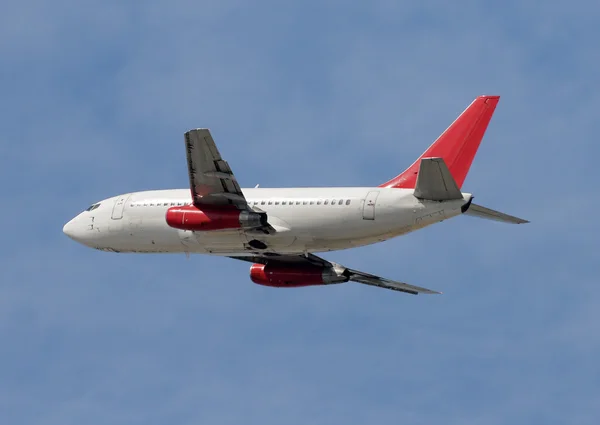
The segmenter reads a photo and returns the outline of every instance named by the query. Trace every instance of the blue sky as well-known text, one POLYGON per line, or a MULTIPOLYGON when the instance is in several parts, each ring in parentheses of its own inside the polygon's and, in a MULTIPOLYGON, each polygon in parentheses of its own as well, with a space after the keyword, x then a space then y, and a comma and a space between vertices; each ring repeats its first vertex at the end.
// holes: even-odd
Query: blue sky
POLYGON ((0 274, 0 422, 14 424, 351 424, 565 424, 596 424, 600 413, 598 242, 597 162, 600 106, 597 2, 439 2, 254 1, 96 2, 95 1, 6 2, 0 17, 0 172, 4 196, 0 274), (243 186, 378 185, 406 168, 477 95, 485 93, 503 96, 464 187, 482 204, 530 219, 533 224, 513 227, 463 216, 386 243, 329 254, 325 257, 363 270, 443 291, 445 295, 413 297, 356 284, 289 290, 266 289, 249 281, 248 264, 222 258, 109 254, 86 249, 62 235, 63 224, 92 202, 123 192, 187 186, 183 131, 208 126, 243 186))

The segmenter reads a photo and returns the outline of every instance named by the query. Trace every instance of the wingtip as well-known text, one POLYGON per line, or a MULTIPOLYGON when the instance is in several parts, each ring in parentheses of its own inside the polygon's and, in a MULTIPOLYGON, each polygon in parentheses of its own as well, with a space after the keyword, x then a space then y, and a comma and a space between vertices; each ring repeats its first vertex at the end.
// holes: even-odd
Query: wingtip
POLYGON ((419 294, 430 295, 442 295, 443 293, 443 292, 427 289, 426 290, 422 290, 415 293, 415 295, 419 294))

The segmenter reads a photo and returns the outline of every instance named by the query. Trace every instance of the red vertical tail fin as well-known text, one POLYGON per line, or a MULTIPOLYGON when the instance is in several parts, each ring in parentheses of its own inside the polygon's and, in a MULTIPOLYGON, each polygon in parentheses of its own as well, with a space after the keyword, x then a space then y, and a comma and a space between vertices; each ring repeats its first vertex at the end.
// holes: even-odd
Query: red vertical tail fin
POLYGON ((465 110, 414 163, 401 174, 389 181, 379 186, 389 188, 414 188, 421 159, 431 157, 442 157, 459 188, 462 186, 489 123, 499 100, 499 96, 478 96, 465 110))

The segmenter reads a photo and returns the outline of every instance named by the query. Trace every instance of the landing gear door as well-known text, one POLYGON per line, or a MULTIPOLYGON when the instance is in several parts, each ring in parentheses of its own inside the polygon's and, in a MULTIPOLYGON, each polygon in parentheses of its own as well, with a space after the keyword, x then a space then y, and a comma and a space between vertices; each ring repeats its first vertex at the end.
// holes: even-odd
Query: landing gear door
POLYGON ((123 218, 123 212, 127 201, 131 195, 131 194, 120 195, 116 200, 115 205, 114 205, 111 218, 114 220, 118 220, 123 218))
POLYGON ((364 202, 363 209, 363 219, 368 220, 375 220, 375 211, 376 201, 380 191, 370 191, 367 196, 364 202))

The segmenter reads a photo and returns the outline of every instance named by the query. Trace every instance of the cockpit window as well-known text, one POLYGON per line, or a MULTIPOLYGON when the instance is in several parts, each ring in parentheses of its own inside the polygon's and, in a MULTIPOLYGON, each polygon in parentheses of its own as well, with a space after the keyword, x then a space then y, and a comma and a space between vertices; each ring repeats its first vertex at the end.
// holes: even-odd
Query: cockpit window
POLYGON ((87 211, 91 211, 97 209, 100 205, 100 203, 97 203, 90 206, 90 207, 85 210, 87 211))

